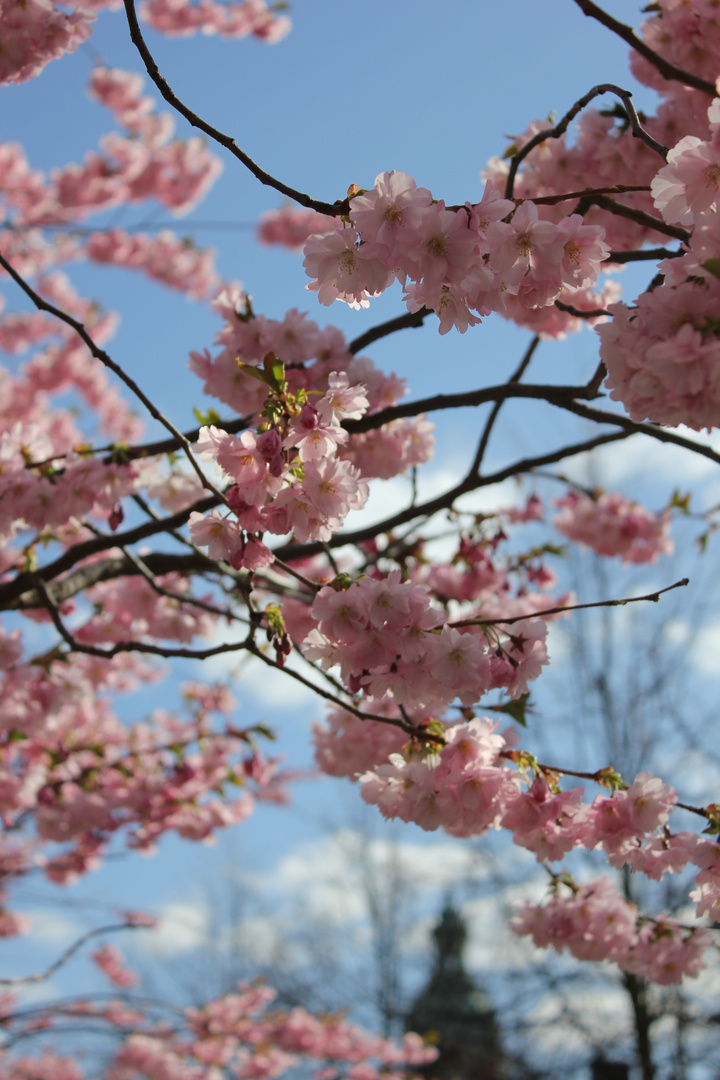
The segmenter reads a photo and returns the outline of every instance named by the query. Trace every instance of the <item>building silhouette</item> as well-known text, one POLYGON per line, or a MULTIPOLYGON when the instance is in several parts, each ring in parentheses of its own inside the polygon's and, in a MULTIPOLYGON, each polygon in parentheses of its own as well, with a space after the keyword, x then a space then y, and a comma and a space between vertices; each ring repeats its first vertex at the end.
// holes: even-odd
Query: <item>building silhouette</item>
POLYGON ((499 1031, 490 999, 475 983, 465 971, 463 957, 467 931, 464 920, 448 902, 433 932, 435 947, 434 965, 428 983, 415 1000, 407 1016, 407 1028, 421 1034, 439 1047, 439 1057, 435 1062, 418 1070, 431 1080, 503 1080, 506 1074, 499 1031))

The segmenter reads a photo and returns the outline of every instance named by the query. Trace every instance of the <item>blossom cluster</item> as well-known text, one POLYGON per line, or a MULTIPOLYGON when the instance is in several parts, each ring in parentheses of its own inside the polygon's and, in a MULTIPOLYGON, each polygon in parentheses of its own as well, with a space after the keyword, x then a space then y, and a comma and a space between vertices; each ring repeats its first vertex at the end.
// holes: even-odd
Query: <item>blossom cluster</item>
MULTIPOLYGON (((63 1004, 63 1015, 81 1022, 93 1021, 95 1028, 120 1038, 99 1078, 111 1080, 140 1075, 165 1080, 214 1080, 230 1070, 237 1078, 273 1080, 295 1066, 310 1062, 320 1076, 341 1067, 348 1080, 402 1080, 437 1058, 437 1049, 424 1043, 418 1035, 408 1032, 399 1041, 375 1035, 337 1015, 316 1016, 300 1006, 286 1011, 271 1007, 277 992, 265 985, 241 983, 234 992, 212 999, 200 1008, 174 1009, 171 1023, 147 1010, 134 1007, 131 999, 93 1002, 76 999, 63 1004)), ((41 1076, 46 1080, 81 1080, 84 1075, 74 1059, 49 1050, 38 1056, 20 1056, 7 1048, 0 1051, 0 1076, 26 1078, 41 1076)), ((92 957, 112 977, 128 971, 118 967, 118 949, 106 945, 92 957)), ((36 1010, 32 1020, 36 1026, 52 1024, 52 1010, 36 1010)), ((126 979, 118 984, 127 987, 126 979)))
MULTIPOLYGON (((120 7, 120 0, 86 0, 73 11, 67 14, 49 0, 3 0, 0 15, 2 22, 3 47, 0 53, 0 84, 23 82, 39 74, 49 62, 75 50, 91 35, 96 9, 120 7)), ((139 7, 140 16, 155 29, 167 34, 186 35, 200 32, 235 38, 251 35, 268 43, 280 41, 290 30, 290 18, 279 14, 263 0, 237 0, 226 5, 207 0, 195 5, 187 0, 146 0, 139 7)))
MULTIPOLYGON (((592 804, 583 803, 583 788, 552 789, 540 770, 526 792, 519 773, 505 762, 523 760, 522 752, 514 751, 494 723, 485 718, 445 726, 439 746, 426 741, 423 752, 407 750, 391 752, 387 763, 362 772, 363 748, 352 762, 353 743, 343 743, 344 759, 331 755, 339 741, 334 737, 331 747, 322 732, 317 760, 331 772, 349 773, 354 766, 364 800, 377 806, 385 817, 411 822, 431 831, 439 827, 458 837, 480 836, 492 827, 511 830, 515 843, 535 853, 538 861, 558 862, 575 848, 603 848, 611 865, 619 869, 626 865, 659 880, 664 872, 680 873, 690 861, 701 867, 693 895, 699 916, 720 911, 720 846, 690 833, 671 834, 666 823, 678 796, 670 787, 649 773, 640 773, 630 786, 596 797, 592 804)), ((526 905, 511 923, 518 934, 530 934, 537 945, 569 950, 580 960, 612 960, 623 969, 662 984, 678 983, 685 975, 696 976, 705 965, 704 955, 712 945, 710 934, 698 928, 686 930, 664 915, 650 923, 642 923, 635 907, 618 894, 607 878, 583 889, 575 889, 569 898, 555 893, 549 905, 526 905)))
MULTIPOLYGON (((141 423, 71 328, 44 313, 0 311, 0 347, 14 358, 0 385, 0 584, 13 621, 0 631, 0 814, 7 830, 0 844, 0 937, 26 932, 27 918, 11 909, 9 883, 34 869, 63 885, 97 865, 113 842, 148 852, 168 833, 199 842, 249 816, 257 799, 284 799, 283 775, 256 745, 261 730, 237 728, 234 701, 224 686, 186 685, 182 710, 161 709, 133 726, 119 720, 110 699, 160 676, 141 653, 204 657, 229 647, 208 642, 228 622, 248 629, 238 646, 279 667, 296 642, 309 662, 329 673, 334 708, 315 734, 318 763, 330 775, 352 777, 382 814, 465 837, 502 827, 539 861, 556 862, 577 849, 600 850, 608 863, 656 880, 694 865, 697 916, 720 920, 720 844, 669 828, 676 791, 644 770, 628 786, 595 773, 606 788, 589 803, 585 787, 561 788, 558 773, 515 748, 514 737, 470 710, 491 691, 505 692, 500 710, 522 716, 528 687, 546 664, 547 613, 572 600, 546 594, 558 582, 543 548, 503 550, 511 526, 544 517, 539 497, 494 515, 445 507, 460 535, 453 555, 435 556, 419 527, 401 537, 387 524, 354 547, 283 563, 272 536, 317 549, 332 542, 352 511, 365 506, 371 481, 405 474, 433 457, 432 424, 422 415, 366 422, 401 401, 405 381, 380 370, 334 327, 322 328, 295 308, 276 320, 257 313, 240 287, 221 285, 213 255, 165 229, 156 236, 118 228, 71 231, 97 213, 153 201, 175 214, 186 214, 205 196, 221 165, 201 139, 176 140, 172 116, 157 111, 138 75, 97 66, 90 77, 90 97, 110 109, 118 125, 85 160, 41 174, 17 144, 0 144, 0 247, 43 298, 82 321, 98 346, 107 342, 118 320, 75 292, 57 266, 81 259, 128 268, 200 301, 211 297, 223 322, 213 349, 190 354, 205 391, 243 419, 204 414, 190 457, 213 467, 212 482, 137 442, 141 423), (43 652, 34 656, 20 620, 31 619, 43 652), (136 545, 163 534, 174 538, 169 552, 136 545), (276 648, 273 662, 254 637, 260 628, 276 648), (98 432, 114 444, 96 449, 98 432)), ((326 307, 336 299, 361 308, 397 280, 409 310, 434 309, 442 334, 495 313, 553 338, 613 315, 599 330, 611 388, 635 418, 712 427, 717 421, 720 98, 707 109, 701 93, 655 79, 662 101, 647 130, 674 147, 664 168, 621 115, 587 110, 572 140, 546 139, 522 162, 512 199, 503 197, 508 161, 491 161, 481 201, 450 208, 403 172, 382 172, 370 191, 353 190, 344 218, 287 208, 264 217, 259 239, 304 251, 310 287, 326 307), (656 214, 692 232, 681 256, 660 264, 665 281, 625 308, 614 283, 595 286, 612 253, 668 239, 651 225, 656 214), (567 191, 626 184, 651 190, 625 192, 624 216, 598 206, 568 214, 567 191)), ((140 1073, 169 1080, 211 1080, 228 1068, 239 1076, 274 1077, 306 1056, 345 1062, 350 1080, 392 1079, 404 1065, 424 1065, 434 1055, 412 1035, 399 1047, 360 1032, 342 1019, 312 1017, 303 1010, 265 1015, 271 992, 248 987, 188 1014, 182 1036, 112 1002, 101 1016, 122 1028, 123 1042, 110 1067, 113 1080, 140 1073)), ((666 984, 699 973, 709 938, 661 916, 649 922, 600 881, 522 913, 516 927, 537 940, 666 984)), ((569 539, 629 563, 650 563, 671 551, 668 510, 655 515, 618 494, 574 494, 559 501, 554 526, 569 539)), ((42 0, 0 0, 0 81, 21 81, 87 37, 93 12, 117 0, 90 0, 71 15, 42 0)), ((280 39, 288 21, 262 0, 146 0, 140 14, 160 32, 280 39)), ((648 24, 651 39, 663 17, 677 34, 667 45, 677 63, 691 65, 699 43, 685 4, 666 2, 648 24)), ((76 1078, 75 1064, 49 1054, 34 1062, 2 1051, 0 1074, 76 1078)), ((135 978, 114 946, 104 945, 93 958, 111 981, 127 988, 135 978)), ((720 49, 710 40, 701 61, 708 78, 720 70, 720 49)), ((516 150, 546 126, 536 122, 514 141, 516 150)), ((77 1004, 77 1014, 100 1018, 100 1007, 77 1004)))
POLYGON ((257 229, 257 236, 260 242, 267 245, 280 245, 292 251, 302 251, 306 242, 311 236, 333 231, 335 227, 334 219, 313 210, 305 210, 289 204, 278 210, 267 211, 261 215, 257 229))
POLYGON ((190 516, 190 530, 194 543, 207 547, 211 558, 230 562, 235 567, 255 568, 271 561, 273 556, 252 534, 267 532, 282 534, 292 531, 298 540, 329 540, 350 510, 362 508, 368 496, 368 485, 354 466, 334 456, 335 449, 348 438, 339 421, 346 418, 360 418, 368 404, 363 385, 349 386, 346 374, 329 373, 327 393, 313 406, 306 402, 281 432, 277 426, 268 427, 258 435, 248 430, 237 437, 211 426, 202 428, 195 448, 199 459, 217 463, 232 486, 225 497, 234 519, 214 509, 209 516, 193 512, 190 516))
POLYGON ((283 39, 290 30, 291 20, 263 0, 233 0, 229 3, 220 3, 208 0, 195 5, 188 0, 145 0, 140 6, 140 14, 153 29, 170 36, 188 36, 198 32, 232 38, 241 38, 249 35, 269 43, 276 43, 283 39))
POLYGON ((561 952, 566 949, 579 960, 611 959, 624 971, 663 985, 677 984, 685 976, 697 976, 703 966, 703 954, 712 945, 711 936, 706 930, 684 928, 665 915, 645 924, 638 923, 638 910, 619 894, 609 879, 601 878, 583 887, 573 887, 567 896, 556 893, 545 906, 527 905, 512 920, 513 929, 520 935, 530 935, 537 946, 544 947, 550 946, 561 952))
POLYGON ((672 518, 669 510, 656 514, 617 493, 601 493, 594 497, 571 490, 564 498, 554 500, 561 512, 553 519, 553 526, 570 540, 577 542, 604 556, 620 556, 624 563, 655 563, 659 556, 673 554, 673 543, 669 533, 672 518))
POLYGON ((659 264, 664 278, 660 286, 641 295, 633 308, 621 303, 612 305, 613 321, 598 328, 601 338, 601 356, 607 368, 611 397, 623 402, 633 420, 647 419, 674 426, 684 424, 698 430, 709 429, 720 424, 720 398, 717 388, 717 372, 720 361, 720 339, 716 312, 720 295, 718 268, 720 256, 720 230, 717 224, 720 183, 720 101, 717 97, 708 110, 709 139, 686 136, 669 152, 667 165, 659 170, 651 185, 655 206, 669 224, 681 224, 692 229, 685 255, 659 264))
POLYGON ((311 607, 318 626, 305 638, 303 655, 327 668, 339 665, 345 685, 378 700, 390 693, 395 702, 415 711, 422 709, 444 709, 457 698, 469 707, 491 689, 502 687, 514 698, 527 692, 527 681, 536 679, 547 660, 544 641, 547 626, 540 620, 528 619, 515 624, 510 632, 491 632, 481 625, 453 627, 442 610, 434 607, 428 587, 402 581, 399 569, 382 578, 363 577, 340 592, 330 585, 320 589, 311 607))
POLYGON ((480 203, 450 210, 403 172, 379 173, 372 190, 351 197, 349 220, 331 233, 310 238, 306 244, 304 266, 321 303, 328 305, 338 298, 354 307, 369 306, 369 298, 381 294, 396 278, 403 286, 405 303, 411 312, 427 307, 438 313, 440 334, 448 332, 453 326, 462 332, 493 311, 503 311, 505 294, 515 297, 521 307, 532 309, 552 305, 564 288, 583 289, 593 284, 609 251, 603 240, 603 228, 584 224, 581 215, 566 216, 557 223, 541 219, 533 202, 516 203, 502 198, 489 180, 480 203))
POLYGON ((0 55, 0 83, 16 83, 25 81, 37 75, 51 60, 73 51, 90 36, 94 15, 82 7, 70 14, 63 12, 47 0, 4 0, 0 12, 2 19, 3 45, 0 55))

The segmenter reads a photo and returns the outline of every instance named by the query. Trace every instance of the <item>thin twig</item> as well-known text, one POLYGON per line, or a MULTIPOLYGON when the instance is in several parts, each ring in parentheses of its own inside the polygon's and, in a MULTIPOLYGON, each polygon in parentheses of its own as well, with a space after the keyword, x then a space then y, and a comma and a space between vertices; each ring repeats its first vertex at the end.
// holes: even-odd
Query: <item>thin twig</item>
POLYGON ((671 430, 649 422, 637 422, 622 414, 609 412, 577 401, 552 400, 549 403, 559 408, 595 422, 619 426, 629 433, 643 434, 661 442, 676 445, 706 458, 720 465, 720 454, 710 447, 680 435, 671 430))
POLYGON ((103 350, 98 346, 87 330, 84 324, 42 298, 15 270, 0 252, 0 264, 8 273, 39 310, 49 313, 72 328, 88 348, 94 358, 98 360, 115 374, 147 408, 150 414, 171 433, 185 453, 193 469, 198 476, 203 487, 219 498, 221 502, 225 501, 224 497, 204 474, 193 453, 189 441, 160 411, 141 389, 137 383, 103 350))
POLYGON ((505 197, 509 199, 513 198, 514 182, 520 164, 535 147, 550 138, 555 139, 559 138, 564 134, 572 120, 597 96, 607 93, 612 93, 621 99, 625 108, 630 126, 634 137, 638 138, 666 160, 669 150, 650 135, 642 126, 631 99, 631 93, 614 84, 604 83, 595 86, 579 99, 574 104, 554 127, 542 130, 532 138, 512 157, 506 184, 505 197))
POLYGON ((316 694, 333 703, 362 721, 371 720, 399 728, 414 738, 419 738, 424 741, 442 743, 442 737, 434 735, 415 725, 402 719, 363 712, 351 703, 344 701, 320 687, 289 667, 282 667, 274 660, 266 655, 254 642, 247 650, 267 665, 277 669, 309 688, 316 694))
POLYGON ((0 979, 0 985, 7 986, 41 982, 49 978, 57 971, 92 938, 105 934, 121 930, 138 928, 135 924, 126 922, 119 924, 113 924, 89 930, 79 938, 60 955, 45 971, 28 976, 6 977, 0 979))
MULTIPOLYGON (((500 412, 507 398, 500 398, 494 405, 488 418, 481 436, 471 470, 474 475, 479 475, 480 470, 491 434, 500 412)), ((529 365, 540 342, 540 335, 535 335, 531 341, 517 368, 508 381, 508 386, 517 384, 529 365)))
POLYGON ((555 205, 563 201, 586 198, 598 195, 614 195, 632 192, 648 192, 652 189, 647 185, 619 185, 594 188, 588 188, 578 191, 563 194, 533 197, 528 200, 536 205, 555 205))
POLYGON ((137 18, 133 0, 123 0, 130 32, 130 36, 142 59, 149 76, 165 100, 193 126, 202 131, 236 157, 261 183, 274 189, 303 206, 330 216, 336 216, 349 213, 349 199, 338 200, 332 204, 317 200, 285 184, 265 171, 237 145, 232 137, 223 133, 204 120, 192 110, 176 95, 160 72, 156 63, 143 37, 137 18))
POLYGON ((422 326, 425 318, 432 313, 431 309, 423 307, 415 312, 410 312, 389 320, 372 328, 360 335, 349 343, 348 350, 353 356, 375 342, 399 330, 407 328, 417 328, 422 326))
POLYGON ((243 641, 224 644, 203 650, 164 647, 138 641, 119 641, 108 649, 82 643, 72 634, 63 621, 61 614, 52 594, 51 589, 39 576, 35 575, 36 587, 42 597, 53 624, 71 651, 75 653, 82 653, 106 659, 111 659, 120 653, 133 652, 160 656, 164 658, 179 658, 203 660, 216 655, 248 649, 253 642, 254 626, 243 641))
POLYGON ((587 319, 602 317, 607 317, 610 313, 605 309, 580 309, 572 305, 566 303, 559 300, 555 300, 554 305, 560 310, 576 318, 587 319))
POLYGON ((623 606, 630 603, 647 601, 658 602, 661 595, 677 588, 686 586, 690 583, 688 578, 684 578, 671 585, 650 594, 641 596, 570 605, 563 605, 548 609, 532 611, 524 614, 506 618, 485 619, 481 617, 475 617, 454 621, 447 624, 452 627, 510 625, 528 619, 537 618, 579 610, 623 606))
POLYGON ((632 27, 622 23, 606 12, 591 0, 574 0, 584 15, 595 19, 622 39, 656 68, 665 79, 680 82, 687 86, 700 90, 712 97, 717 96, 714 84, 679 67, 666 60, 637 37, 632 27))
POLYGON ((668 224, 664 220, 644 211, 620 203, 604 195, 599 195, 585 201, 614 214, 625 218, 654 231, 671 236, 684 242, 688 242, 691 235, 689 231, 679 226, 668 224))

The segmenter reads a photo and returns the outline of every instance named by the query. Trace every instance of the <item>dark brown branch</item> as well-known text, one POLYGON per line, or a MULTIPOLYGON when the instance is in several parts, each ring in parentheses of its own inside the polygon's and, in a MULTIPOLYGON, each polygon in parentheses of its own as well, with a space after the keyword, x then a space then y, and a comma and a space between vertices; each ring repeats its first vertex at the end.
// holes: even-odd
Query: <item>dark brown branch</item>
POLYGON ((373 343, 399 330, 407 328, 417 328, 422 326, 425 318, 432 313, 431 309, 424 307, 415 312, 409 312, 390 320, 370 329, 349 343, 348 350, 351 354, 355 355, 373 343))
POLYGON ((666 258, 678 258, 686 253, 682 250, 672 250, 665 248, 644 248, 639 250, 619 251, 611 251, 605 265, 612 263, 619 264, 623 264, 636 261, 659 261, 666 258))
POLYGON ((13 581, 0 584, 0 610, 7 608, 14 599, 30 589, 35 588, 35 579, 39 576, 44 582, 49 582, 90 556, 121 546, 130 545, 159 533, 168 532, 185 524, 193 511, 205 512, 217 506, 218 500, 214 497, 208 497, 166 518, 147 522, 121 533, 105 537, 98 537, 72 546, 54 561, 32 573, 21 571, 13 581))
POLYGON ((615 195, 630 192, 648 192, 652 189, 647 185, 614 185, 600 188, 589 188, 579 191, 555 195, 535 197, 528 200, 537 205, 555 205, 563 201, 593 197, 597 195, 615 195))
POLYGON ((272 188, 305 207, 330 216, 346 214, 349 209, 348 199, 338 200, 332 204, 317 200, 281 182, 261 168, 237 145, 232 137, 221 132, 201 118, 178 98, 160 72, 155 61, 146 44, 138 23, 133 0, 123 0, 132 41, 139 52, 149 76, 165 100, 194 127, 202 131, 211 139, 224 147, 246 167, 261 183, 272 188))
MULTIPOLYGON (((600 436, 531 458, 522 459, 493 474, 482 477, 467 476, 459 484, 432 500, 407 508, 377 524, 353 531, 336 533, 327 544, 334 549, 349 544, 358 544, 389 532, 401 525, 422 517, 428 518, 436 513, 451 509, 455 501, 464 495, 485 487, 491 486, 511 477, 524 474, 538 468, 593 449, 598 446, 621 440, 631 433, 623 431, 600 436)), ((277 549, 277 554, 287 561, 318 554, 325 550, 323 544, 318 542, 304 544, 290 543, 277 549)))
MULTIPOLYGON (((504 397, 496 401, 485 424, 478 446, 473 464, 470 472, 475 475, 479 475, 480 470, 494 425, 504 404, 508 399, 504 397)), ((508 387, 517 384, 529 365, 540 342, 540 336, 534 335, 517 368, 508 381, 508 387)))
MULTIPOLYGON (((103 450, 99 452, 107 452, 107 457, 103 460, 107 464, 113 462, 123 462, 170 453, 177 451, 179 445, 177 439, 167 439, 139 445, 135 447, 124 447, 107 451, 103 450)), ((222 421, 217 425, 221 430, 234 434, 247 429, 252 419, 251 417, 240 417, 232 420, 222 421)), ((197 427, 183 433, 183 437, 191 444, 198 440, 201 428, 197 427)))
POLYGON ((558 407, 595 422, 610 424, 621 427, 629 434, 643 434, 661 442, 673 444, 705 457, 720 465, 720 454, 709 447, 680 435, 666 428, 648 422, 636 422, 622 414, 612 413, 575 401, 557 401, 549 402, 558 407))
POLYGON ((559 138, 564 134, 572 120, 597 96, 607 93, 612 93, 621 99, 625 108, 630 126, 634 137, 638 138, 666 160, 669 150, 652 137, 642 126, 631 99, 631 93, 614 84, 604 83, 593 87, 575 103, 554 127, 542 130, 532 138, 512 157, 506 184, 505 198, 513 198, 514 182, 519 166, 532 150, 546 140, 559 138))
POLYGON ((625 598, 578 604, 562 605, 542 610, 536 610, 509 618, 484 619, 480 616, 454 621, 447 624, 453 627, 462 627, 474 625, 481 626, 510 625, 527 619, 538 618, 580 610, 621 606, 631 603, 648 601, 658 603, 661 595, 677 588, 689 586, 689 578, 684 578, 664 588, 643 596, 625 598))
POLYGON ((695 75, 677 66, 666 60, 637 37, 632 27, 619 21, 602 9, 591 0, 574 0, 584 15, 595 19, 622 39, 655 67, 665 79, 680 82, 687 86, 700 90, 712 97, 717 96, 714 84, 695 75))
POLYGON ((200 467, 194 455, 189 441, 160 411, 141 389, 137 383, 103 350, 98 346, 88 332, 84 324, 42 298, 14 269, 0 252, 0 264, 39 310, 49 313, 73 329, 90 351, 91 355, 116 375, 146 407, 151 416, 164 426, 174 437, 178 446, 182 448, 203 487, 215 494, 220 501, 224 501, 223 496, 207 478, 200 467))
POLYGON ((553 403, 557 400, 572 400, 598 396, 596 391, 590 391, 587 386, 570 385, 502 383, 498 385, 471 391, 448 394, 439 394, 426 398, 393 406, 355 421, 346 421, 342 426, 351 434, 376 429, 396 419, 415 416, 422 413, 466 407, 474 407, 488 402, 514 398, 544 400, 553 403))
POLYGON ((98 936, 121 930, 138 928, 134 923, 125 923, 108 925, 89 930, 72 944, 43 972, 28 976, 8 977, 0 978, 0 986, 10 986, 41 982, 49 978, 66 963, 90 940, 98 936))
POLYGON ((626 218, 655 231, 671 236, 684 242, 688 242, 690 238, 690 232, 682 227, 668 224, 660 218, 639 209, 630 207, 620 203, 606 196, 593 196, 593 198, 587 202, 616 215, 626 218))
POLYGON ((560 310, 574 317, 584 319, 596 318, 602 316, 608 316, 609 312, 605 309, 580 309, 572 305, 563 302, 559 300, 555 300, 554 304, 560 310))
POLYGON ((80 643, 65 625, 50 588, 40 578, 36 577, 36 587, 42 598, 46 609, 56 629, 69 648, 70 652, 87 654, 109 660, 121 653, 132 652, 160 656, 166 658, 205 659, 221 654, 246 650, 253 645, 253 626, 243 641, 228 643, 202 650, 182 648, 165 647, 139 641, 120 641, 107 648, 80 643))
MULTIPOLYGON (((141 574, 140 567, 126 555, 96 561, 80 568, 70 575, 53 583, 53 596, 56 603, 61 605, 81 592, 102 582, 122 577, 129 577, 141 574)), ((194 554, 182 554, 148 553, 141 558, 144 565, 152 574, 162 575, 170 573, 190 574, 218 570, 217 564, 208 558, 194 554)), ((41 595, 36 588, 28 590, 6 604, 4 610, 30 610, 45 606, 41 595)))
MULTIPOLYGON (((421 412, 436 411, 458 407, 469 407, 497 400, 502 396, 530 397, 544 399, 558 395, 578 398, 587 396, 586 388, 581 386, 543 385, 530 384, 508 390, 507 383, 497 386, 451 395, 435 395, 430 398, 398 405, 364 417, 360 420, 345 422, 344 426, 350 434, 374 429, 399 418, 416 415, 421 412)), ((130 447, 123 447, 116 449, 100 448, 94 453, 106 453, 105 463, 130 461, 175 452, 179 445, 177 439, 165 439, 130 447)), ((374 334, 373 341, 404 327, 417 325, 410 320, 418 317, 419 312, 408 316, 408 321, 403 323, 404 315, 372 329, 367 334, 374 334)), ((252 416, 220 421, 216 426, 227 433, 234 434, 246 430, 252 422, 252 416)), ((349 351, 356 353, 367 345, 366 334, 350 342, 349 351)), ((183 432, 183 437, 191 444, 199 439, 200 427, 183 432)), ((33 468, 46 462, 31 462, 33 468)))

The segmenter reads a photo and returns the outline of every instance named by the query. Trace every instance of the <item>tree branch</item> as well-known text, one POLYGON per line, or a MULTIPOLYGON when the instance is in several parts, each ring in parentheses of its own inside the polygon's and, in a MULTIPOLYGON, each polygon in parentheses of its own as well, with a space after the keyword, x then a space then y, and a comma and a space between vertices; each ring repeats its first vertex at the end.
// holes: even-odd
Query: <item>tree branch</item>
POLYGON ((671 585, 652 593, 643 596, 569 605, 563 605, 543 610, 537 610, 509 618, 485 619, 481 617, 475 617, 454 621, 447 624, 453 627, 510 625, 527 619, 565 613, 578 610, 623 606, 630 603, 647 601, 657 603, 661 595, 680 587, 686 587, 689 583, 689 578, 684 578, 671 585))
POLYGON ((189 441, 160 411, 145 394, 134 380, 103 350, 97 345, 86 329, 83 323, 43 299, 14 269, 0 252, 0 264, 39 310, 49 313, 72 328, 88 348, 92 356, 113 372, 145 406, 151 415, 173 435, 177 443, 183 450, 203 487, 213 493, 223 503, 224 497, 204 474, 194 455, 189 441))
POLYGON ((688 242, 691 235, 689 231, 679 226, 668 224, 660 218, 639 209, 630 207, 620 203, 604 195, 599 195, 587 200, 588 205, 594 205, 618 216, 624 217, 652 230, 671 236, 684 242, 688 242))
POLYGON ((439 394, 426 398, 389 407, 377 413, 367 415, 358 420, 344 422, 343 427, 351 434, 377 429, 396 419, 415 416, 421 413, 476 406, 489 402, 513 398, 544 400, 553 403, 559 400, 571 400, 597 397, 597 392, 584 385, 523 384, 509 382, 476 390, 451 394, 439 394))
MULTIPOLYGON (((479 475, 480 470, 493 428, 501 410, 508 398, 504 397, 498 400, 493 407, 487 420, 481 436, 471 470, 472 475, 479 475)), ((515 372, 511 375, 507 385, 511 386, 517 384, 529 365, 540 342, 540 335, 535 335, 532 339, 515 372)))
POLYGON ((133 0, 124 0, 124 4, 132 42, 138 50, 149 76, 165 100, 190 123, 226 149, 235 157, 263 184, 272 188, 305 207, 330 216, 338 216, 349 212, 349 199, 338 200, 332 204, 317 200, 283 183, 261 168, 237 145, 232 137, 223 133, 205 121, 181 101, 161 74, 153 57, 144 39, 138 23, 133 0))
POLYGON ((606 423, 621 427, 629 434, 635 433, 647 435, 659 441, 676 445, 710 459, 715 463, 720 464, 720 454, 709 447, 677 434, 667 428, 647 422, 636 422, 624 415, 610 412, 575 401, 557 401, 550 401, 552 405, 598 423, 606 423))
POLYGON ((712 97, 716 97, 716 88, 713 84, 677 66, 666 60, 637 37, 632 27, 619 21, 602 9, 591 0, 573 0, 586 16, 595 19, 622 39, 655 67, 665 79, 679 82, 705 93, 712 97))
POLYGON ((626 111, 633 136, 640 139, 663 158, 667 159, 668 149, 652 137, 642 126, 631 99, 631 92, 610 83, 603 83, 595 86, 573 104, 571 108, 554 127, 542 130, 532 138, 512 157, 506 184, 505 197, 509 199, 513 198, 514 182, 519 166, 532 150, 546 140, 559 138, 564 134, 572 120, 597 96, 607 93, 612 93, 621 99, 626 111))
MULTIPOLYGON (((334 548, 350 544, 358 544, 375 538, 419 517, 430 517, 434 514, 451 508, 454 502, 463 495, 500 482, 505 479, 527 473, 538 467, 556 462, 587 451, 604 444, 622 440, 632 433, 624 431, 595 437, 586 441, 573 444, 537 457, 523 459, 491 475, 480 477, 468 476, 457 485, 436 498, 419 505, 411 506, 377 524, 353 531, 335 533, 327 545, 334 548)), ((298 559, 321 553, 325 546, 319 542, 310 542, 304 544, 290 543, 277 549, 277 554, 288 560, 298 559)))
POLYGON ((91 939, 98 936, 121 930, 138 928, 135 924, 126 922, 119 924, 113 924, 89 930, 79 938, 62 953, 60 957, 49 966, 45 971, 29 976, 8 977, 0 978, 0 986, 10 986, 40 982, 48 979, 66 963, 91 939))
POLYGON ((370 329, 349 343, 348 350, 354 356, 371 344, 401 329, 421 327, 425 318, 433 312, 425 306, 414 312, 409 312, 390 320, 370 329))
POLYGON ((34 588, 36 577, 48 582, 89 557, 110 549, 132 544, 149 537, 184 525, 193 511, 204 512, 217 506, 219 500, 214 497, 208 497, 164 519, 153 520, 112 536, 104 536, 73 545, 51 563, 33 572, 26 571, 20 572, 14 580, 0 584, 0 610, 7 608, 10 602, 28 590, 34 588))

